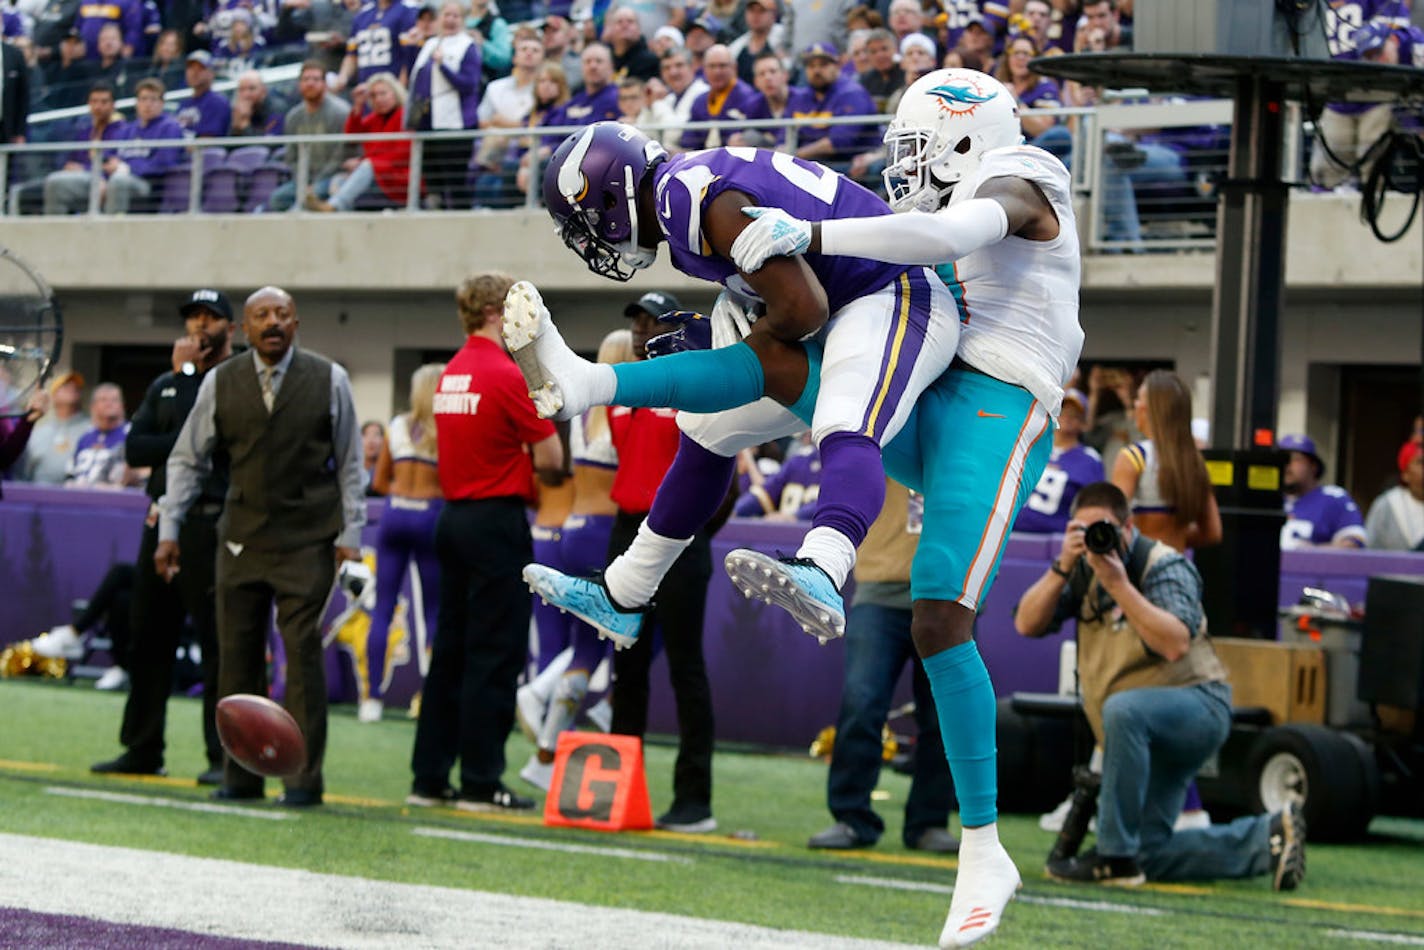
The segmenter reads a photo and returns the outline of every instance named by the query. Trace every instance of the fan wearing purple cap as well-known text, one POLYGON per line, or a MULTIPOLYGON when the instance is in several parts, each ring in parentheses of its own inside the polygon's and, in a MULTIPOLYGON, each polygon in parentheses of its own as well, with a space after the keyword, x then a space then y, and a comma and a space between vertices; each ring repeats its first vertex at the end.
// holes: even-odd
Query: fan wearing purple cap
POLYGON ((1289 518, 1281 530, 1280 547, 1285 550, 1318 546, 1323 547, 1364 548, 1367 544, 1363 517, 1357 504, 1342 487, 1322 483, 1325 466, 1310 436, 1293 434, 1280 437, 1277 448, 1290 453, 1284 472, 1285 508, 1289 518))

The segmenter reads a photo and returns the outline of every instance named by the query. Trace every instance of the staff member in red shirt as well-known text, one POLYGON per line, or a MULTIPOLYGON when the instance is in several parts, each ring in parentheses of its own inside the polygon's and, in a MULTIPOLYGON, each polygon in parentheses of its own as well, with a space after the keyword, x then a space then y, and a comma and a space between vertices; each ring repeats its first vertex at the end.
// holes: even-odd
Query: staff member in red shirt
MULTIPOLYGON (((710 535, 716 528, 710 526, 696 536, 665 577, 654 598, 650 614, 662 631, 680 730, 679 749, 674 772, 674 799, 671 808, 656 821, 659 828, 690 833, 709 832, 717 827, 711 808, 712 762, 714 727, 710 689, 702 648, 704 611, 711 570, 710 535)), ((609 561, 628 549, 651 508, 653 498, 676 453, 680 435, 675 410, 613 407, 609 411, 610 430, 620 463, 609 497, 619 506, 609 543, 609 561)), ((644 631, 631 647, 615 652, 612 733, 643 736, 646 730, 653 637, 644 631)), ((671 294, 650 291, 624 310, 632 320, 634 358, 646 359, 646 340, 668 329, 656 322, 657 315, 682 308, 671 294)))
POLYGON ((456 292, 457 308, 468 339, 441 375, 434 401, 438 448, 438 473, 445 501, 436 526, 436 549, 442 577, 436 637, 424 689, 412 760, 414 779, 409 804, 428 805, 452 802, 458 808, 474 811, 530 810, 535 802, 512 793, 503 783, 505 742, 514 723, 516 684, 527 650, 532 601, 519 572, 532 558, 531 536, 525 508, 534 501, 534 474, 557 479, 563 468, 563 449, 552 423, 537 416, 520 372, 505 349, 499 331, 504 299, 514 278, 493 272, 467 279, 456 292), (450 785, 450 770, 458 757, 460 768, 459 791, 450 785))

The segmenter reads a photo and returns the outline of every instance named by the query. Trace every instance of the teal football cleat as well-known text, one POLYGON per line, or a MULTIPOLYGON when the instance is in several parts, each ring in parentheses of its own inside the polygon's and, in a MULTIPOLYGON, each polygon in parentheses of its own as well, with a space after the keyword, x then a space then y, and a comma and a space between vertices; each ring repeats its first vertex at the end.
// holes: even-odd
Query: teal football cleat
POLYGON ((619 650, 633 645, 639 634, 648 606, 629 609, 618 606, 612 599, 600 578, 586 578, 570 576, 541 564, 528 564, 523 570, 522 575, 532 591, 553 606, 573 614, 596 629, 601 637, 611 640, 619 650))
POLYGON ((843 599, 826 573, 811 560, 802 558, 775 558, 749 549, 736 549, 726 556, 724 565, 734 585, 748 598, 754 597, 787 610, 806 633, 817 637, 823 644, 845 633, 845 620, 843 599))

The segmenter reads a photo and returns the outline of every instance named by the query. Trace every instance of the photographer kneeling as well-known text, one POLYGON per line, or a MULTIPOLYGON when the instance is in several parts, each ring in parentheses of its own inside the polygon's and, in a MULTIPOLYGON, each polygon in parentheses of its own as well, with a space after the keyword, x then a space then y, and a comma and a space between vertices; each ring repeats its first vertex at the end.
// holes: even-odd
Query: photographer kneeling
POLYGON ((1174 832, 1173 826, 1193 776, 1227 739, 1231 716, 1231 689, 1205 630, 1200 577, 1194 566, 1172 547, 1141 536, 1133 527, 1126 497, 1113 483, 1101 482, 1085 486, 1075 498, 1060 555, 1025 593, 1016 608, 1015 626, 1022 635, 1034 637, 1057 631, 1065 619, 1077 619, 1079 676, 1085 713, 1103 754, 1097 847, 1076 856, 1049 861, 1048 876, 1061 881, 1137 886, 1147 879, 1166 881, 1247 877, 1271 873, 1275 890, 1293 890, 1304 876, 1305 825, 1295 804, 1280 814, 1242 817, 1228 824, 1174 832))

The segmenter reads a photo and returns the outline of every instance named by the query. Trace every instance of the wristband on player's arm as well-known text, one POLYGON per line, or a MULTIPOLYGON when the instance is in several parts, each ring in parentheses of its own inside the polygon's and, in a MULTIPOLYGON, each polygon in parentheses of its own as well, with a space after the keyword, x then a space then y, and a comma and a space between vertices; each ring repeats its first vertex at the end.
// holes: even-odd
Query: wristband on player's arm
POLYGON ((933 213, 915 212, 867 218, 825 220, 820 223, 820 254, 857 257, 908 265, 933 266, 955 260, 1004 238, 1008 232, 1008 216, 999 201, 988 198, 975 198, 933 213))

